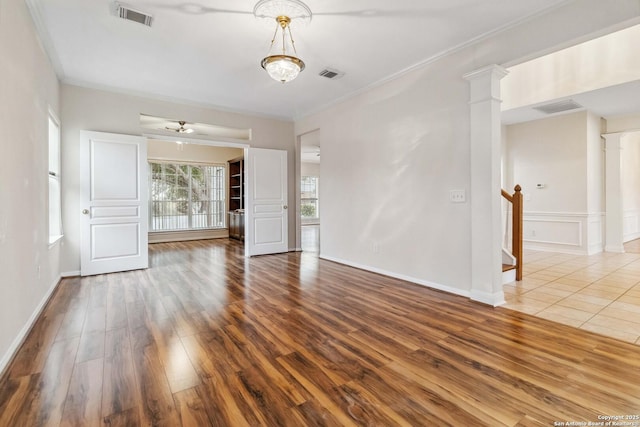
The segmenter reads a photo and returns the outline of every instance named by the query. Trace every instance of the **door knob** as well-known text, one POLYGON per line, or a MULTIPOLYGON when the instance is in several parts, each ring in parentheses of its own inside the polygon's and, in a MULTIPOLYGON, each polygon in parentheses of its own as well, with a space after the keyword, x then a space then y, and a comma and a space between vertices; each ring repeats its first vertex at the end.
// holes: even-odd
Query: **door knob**
POLYGON ((85 215, 89 214, 89 210, 87 209, 83 209, 82 212, 82 214, 86 214, 85 215))
POLYGON ((283 209, 287 210, 285 209, 288 209, 288 207, 289 206, 285 205, 284 204, 283 209))

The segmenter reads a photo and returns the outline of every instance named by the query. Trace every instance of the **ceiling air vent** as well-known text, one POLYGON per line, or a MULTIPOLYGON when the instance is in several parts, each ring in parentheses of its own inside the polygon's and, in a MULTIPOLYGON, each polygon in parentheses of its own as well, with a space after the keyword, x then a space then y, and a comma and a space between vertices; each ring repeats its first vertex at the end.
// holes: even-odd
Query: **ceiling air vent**
POLYGON ((342 77, 346 73, 330 68, 326 68, 320 72, 319 75, 328 79, 337 79, 342 77))
POLYGON ((126 5, 116 3, 117 8, 116 11, 118 17, 148 26, 150 27, 152 23, 153 18, 152 16, 139 11, 133 9, 126 5))
POLYGON ((570 99, 564 100, 534 107, 534 109, 547 114, 551 114, 582 108, 582 106, 574 101, 570 99))

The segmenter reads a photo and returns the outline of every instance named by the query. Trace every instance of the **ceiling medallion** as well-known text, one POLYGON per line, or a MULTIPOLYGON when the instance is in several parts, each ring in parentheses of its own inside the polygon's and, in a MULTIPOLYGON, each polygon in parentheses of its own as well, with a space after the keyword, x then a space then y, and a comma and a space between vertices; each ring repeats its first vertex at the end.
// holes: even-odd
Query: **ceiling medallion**
POLYGON ((270 46, 270 53, 272 52, 277 39, 281 39, 281 52, 276 54, 272 54, 262 59, 261 65, 274 80, 284 83, 294 80, 305 67, 304 62, 298 57, 290 25, 293 19, 305 21, 310 21, 312 16, 311 10, 305 4, 298 0, 261 0, 254 6, 254 16, 257 18, 268 18, 276 20, 276 28, 270 46), (282 37, 278 38, 279 29, 282 37), (287 44, 291 45, 287 51, 287 44))

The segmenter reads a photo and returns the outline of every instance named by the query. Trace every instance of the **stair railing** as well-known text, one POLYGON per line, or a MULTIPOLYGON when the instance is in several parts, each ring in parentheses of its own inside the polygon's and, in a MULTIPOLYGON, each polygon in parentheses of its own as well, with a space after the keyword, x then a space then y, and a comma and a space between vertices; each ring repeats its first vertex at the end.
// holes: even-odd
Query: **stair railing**
POLYGON ((520 185, 516 185, 514 189, 515 192, 512 195, 501 189, 501 194, 506 200, 512 204, 512 254, 516 261, 516 280, 518 281, 522 280, 522 275, 523 265, 522 261, 523 253, 523 197, 520 185))

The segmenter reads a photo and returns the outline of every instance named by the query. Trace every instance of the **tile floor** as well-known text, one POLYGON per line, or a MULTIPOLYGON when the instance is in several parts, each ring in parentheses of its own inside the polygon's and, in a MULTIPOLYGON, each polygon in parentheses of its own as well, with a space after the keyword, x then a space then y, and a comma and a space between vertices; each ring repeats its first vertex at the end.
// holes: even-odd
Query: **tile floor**
POLYGON ((603 253, 590 256, 584 256, 532 251, 525 251, 522 281, 504 285, 506 303, 505 307, 640 345, 640 239, 625 244, 626 254, 603 253))

